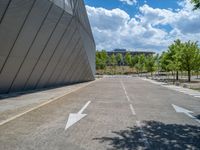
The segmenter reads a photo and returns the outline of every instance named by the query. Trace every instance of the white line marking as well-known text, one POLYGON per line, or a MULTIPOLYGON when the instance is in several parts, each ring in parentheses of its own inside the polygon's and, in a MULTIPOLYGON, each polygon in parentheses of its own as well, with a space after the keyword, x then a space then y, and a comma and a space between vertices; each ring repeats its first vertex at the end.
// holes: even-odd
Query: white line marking
MULTIPOLYGON (((121 84, 125 93, 126 97, 128 102, 131 102, 126 90, 125 86, 122 80, 121 79, 121 84)), ((134 109, 132 104, 128 105, 130 106, 131 111, 133 115, 136 115, 136 113, 134 109)))
POLYGON ((78 113, 78 114, 82 114, 82 113, 88 106, 91 102, 92 101, 88 101, 78 113))
POLYGON ((83 86, 76 89, 70 91, 59 97, 57 97, 53 99, 43 103, 24 112, 14 116, 1 122, 0 121, 0 126, 5 124, 11 121, 24 115, 34 110, 39 109, 39 108, 44 106, 50 103, 63 97, 69 94, 79 90, 97 81, 102 80, 100 79, 96 79, 96 80, 89 83, 83 86))
POLYGON ((200 123, 200 120, 194 116, 190 114, 193 114, 193 112, 191 111, 176 105, 172 104, 173 107, 177 113, 183 113, 189 117, 193 119, 199 123, 200 123))
POLYGON ((86 114, 82 114, 82 113, 88 106, 91 102, 92 101, 88 101, 82 108, 78 113, 70 113, 68 119, 67 124, 66 122, 65 130, 66 130, 73 125, 79 121, 86 116, 88 115, 86 114))
POLYGON ((126 96, 128 102, 130 102, 130 99, 127 93, 126 89, 122 80, 121 79, 121 84, 126 96))
POLYGON ((149 148, 149 143, 147 139, 145 133, 144 135, 144 130, 142 128, 141 122, 140 121, 136 121, 136 125, 140 128, 141 137, 142 137, 146 148, 149 148))
POLYGON ((136 115, 136 113, 134 109, 132 104, 128 105, 130 106, 131 111, 133 115, 136 115))
POLYGON ((197 122, 200 123, 200 120, 189 113, 185 113, 187 116, 193 119, 197 122))

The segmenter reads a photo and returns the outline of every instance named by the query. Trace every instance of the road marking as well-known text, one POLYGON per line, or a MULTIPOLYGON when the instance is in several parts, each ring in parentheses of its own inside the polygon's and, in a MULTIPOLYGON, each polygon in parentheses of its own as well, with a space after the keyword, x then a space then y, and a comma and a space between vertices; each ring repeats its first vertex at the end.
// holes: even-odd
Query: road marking
MULTIPOLYGON (((125 86, 122 80, 120 81, 123 89, 125 93, 127 101, 130 102, 131 102, 126 90, 125 86)), ((134 109, 132 104, 129 105, 131 111, 133 115, 136 115, 136 113, 134 109)))
POLYGON ((146 147, 148 149, 150 146, 145 134, 144 135, 144 130, 142 128, 141 122, 140 121, 136 121, 136 124, 138 128, 139 126, 141 136, 143 139, 145 145, 145 149, 146 147))
POLYGON ((193 119, 199 123, 200 123, 200 120, 194 116, 190 114, 193 114, 193 112, 184 108, 180 107, 176 105, 172 104, 173 107, 177 113, 183 113, 189 117, 193 119))
POLYGON ((0 126, 5 124, 24 115, 30 112, 40 108, 46 105, 51 103, 52 102, 57 100, 67 95, 77 91, 85 87, 86 87, 91 84, 100 80, 102 79, 97 79, 94 81, 92 81, 88 83, 83 86, 76 89, 70 91, 61 96, 54 98, 53 99, 43 103, 24 112, 16 115, 1 122, 0 121, 0 126))
POLYGON ((136 115, 136 113, 134 109, 132 104, 128 105, 130 106, 131 111, 133 115, 136 115))
POLYGON ((91 102, 92 101, 88 101, 82 108, 78 113, 70 113, 68 119, 67 124, 66 122, 65 130, 66 130, 70 127, 72 126, 86 116, 88 115, 86 114, 82 114, 83 112, 88 106, 91 102))
POLYGON ((127 93, 126 89, 122 80, 121 81, 121 85, 124 91, 128 102, 130 102, 130 99, 127 93))
POLYGON ((92 101, 88 101, 78 113, 78 114, 82 114, 82 113, 88 106, 91 102, 92 101))

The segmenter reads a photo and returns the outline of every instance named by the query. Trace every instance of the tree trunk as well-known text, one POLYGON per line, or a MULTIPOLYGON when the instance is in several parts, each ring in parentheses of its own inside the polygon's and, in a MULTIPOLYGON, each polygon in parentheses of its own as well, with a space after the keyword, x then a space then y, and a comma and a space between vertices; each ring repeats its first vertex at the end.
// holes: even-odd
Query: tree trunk
POLYGON ((173 85, 175 82, 175 75, 173 74, 175 74, 172 70, 172 75, 173 85))
POLYGON ((167 80, 169 80, 169 76, 170 76, 169 72, 167 72, 167 80))
POLYGON ((191 82, 191 72, 192 71, 188 70, 188 82, 191 82))
POLYGON ((178 82, 179 78, 179 71, 177 71, 176 74, 176 79, 178 82))

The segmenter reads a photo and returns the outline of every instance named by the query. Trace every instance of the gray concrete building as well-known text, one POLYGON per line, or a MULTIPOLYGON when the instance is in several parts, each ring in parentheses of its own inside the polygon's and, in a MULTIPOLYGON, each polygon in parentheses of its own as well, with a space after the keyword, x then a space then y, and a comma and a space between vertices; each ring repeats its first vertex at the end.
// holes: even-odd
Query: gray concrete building
POLYGON ((109 51, 107 52, 108 56, 110 56, 114 54, 115 55, 119 54, 118 53, 123 55, 121 56, 125 57, 126 54, 129 53, 133 56, 138 55, 145 55, 146 56, 153 55, 156 53, 152 51, 153 52, 149 51, 131 51, 124 49, 114 49, 113 51, 109 51))
POLYGON ((59 86, 69 84, 93 80, 95 72, 95 44, 85 7, 83 0, 0 0, 0 93, 7 93, 38 89, 55 86, 59 86))

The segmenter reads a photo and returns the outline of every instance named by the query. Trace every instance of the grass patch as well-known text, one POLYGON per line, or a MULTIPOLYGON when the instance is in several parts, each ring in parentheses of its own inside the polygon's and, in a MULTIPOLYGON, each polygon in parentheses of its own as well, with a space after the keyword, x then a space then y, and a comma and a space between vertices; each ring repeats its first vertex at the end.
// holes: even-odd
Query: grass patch
POLYGON ((130 68, 129 66, 117 66, 111 67, 113 66, 107 66, 106 69, 100 69, 96 71, 96 74, 99 75, 124 75, 135 74, 136 72, 134 68, 130 68))

